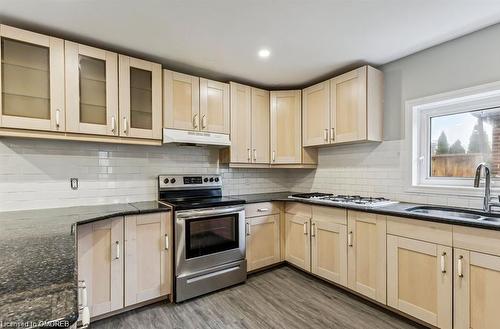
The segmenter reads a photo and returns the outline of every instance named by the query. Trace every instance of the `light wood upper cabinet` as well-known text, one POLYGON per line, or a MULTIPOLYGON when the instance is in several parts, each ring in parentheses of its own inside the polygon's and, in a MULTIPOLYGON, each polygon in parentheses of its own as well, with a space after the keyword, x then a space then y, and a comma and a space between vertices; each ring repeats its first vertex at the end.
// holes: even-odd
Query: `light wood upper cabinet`
POLYGON ((334 78, 330 80, 330 103, 331 109, 330 120, 330 143, 341 143, 368 140, 371 141, 381 141, 382 137, 383 86, 383 75, 381 71, 369 66, 365 66, 334 78))
POLYGON ((0 37, 1 41, 0 54, 1 59, 0 72, 0 127, 53 131, 65 131, 64 56, 64 41, 60 39, 11 27, 4 25, 0 25, 0 37))
POLYGON ((157 298, 171 293, 172 262, 172 222, 171 213, 162 212, 140 215, 129 216, 125 217, 125 249, 126 253, 125 257, 125 307, 145 301, 157 298))
MULTIPOLYGON (((345 225, 342 225, 328 219, 318 219, 313 216, 311 223, 311 271, 315 274, 336 283, 347 286, 347 229, 345 225)), ((331 209, 335 211, 337 209, 331 209)), ((344 215, 345 218, 345 210, 344 215)))
POLYGON ((121 121, 120 124, 120 136, 127 137, 155 139, 162 139, 162 74, 161 65, 123 55, 119 55, 119 112, 121 121))
POLYGON ((68 132, 118 136, 119 132, 118 123, 119 119, 118 112, 118 57, 116 53, 103 50, 71 42, 65 40, 66 106, 66 128, 68 132))
POLYGON ((124 264, 123 231, 123 217, 118 217, 99 221, 78 226, 78 279, 85 281, 87 288, 87 301, 89 308, 91 317, 93 317, 117 310, 123 307, 123 285, 124 281, 123 268, 124 264))
POLYGON ((184 130, 199 130, 200 124, 199 111, 200 113, 200 79, 197 77, 175 72, 168 70, 163 70, 164 90, 164 95, 163 99, 164 107, 164 127, 168 128, 184 130))
POLYGON ((250 163, 252 158, 251 153, 251 87, 231 82, 230 85, 231 96, 230 100, 231 104, 231 137, 230 162, 237 163, 250 163))
POLYGON ((307 88, 302 91, 303 102, 302 117, 302 124, 303 146, 316 146, 330 143, 330 85, 329 81, 325 81, 307 88))
POLYGON ((280 262, 280 225, 279 214, 270 215, 255 217, 246 219, 246 241, 247 243, 246 248, 247 270, 251 271, 280 262))
POLYGON ((271 164, 300 164, 302 160, 301 131, 301 90, 292 90, 288 91, 270 91, 271 105, 271 164))
POLYGON ((229 84, 201 78, 200 79, 200 130, 215 133, 229 134, 230 127, 229 94, 229 84))
POLYGON ((391 235, 387 235, 387 299, 388 305, 421 320, 439 328, 452 329, 452 248, 434 243, 391 235))
POLYGON ((251 134, 252 156, 252 163, 261 164, 269 164, 270 162, 270 95, 269 91, 255 88, 251 88, 251 134))
POLYGON ((310 226, 311 221, 308 217, 286 213, 285 216, 286 223, 285 224, 285 260, 290 263, 307 271, 311 271, 310 248, 310 226))
POLYGON ((386 217, 379 215, 364 212, 348 211, 348 287, 353 290, 361 294, 384 304, 386 303, 386 217))

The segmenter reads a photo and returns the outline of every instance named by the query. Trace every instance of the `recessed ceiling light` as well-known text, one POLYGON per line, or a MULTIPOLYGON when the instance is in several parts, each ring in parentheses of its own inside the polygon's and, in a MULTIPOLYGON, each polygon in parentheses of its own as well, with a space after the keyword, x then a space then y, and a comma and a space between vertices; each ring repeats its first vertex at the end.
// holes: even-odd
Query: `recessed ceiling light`
POLYGON ((264 48, 259 50, 258 55, 261 58, 266 58, 270 56, 270 51, 271 50, 267 49, 264 48))

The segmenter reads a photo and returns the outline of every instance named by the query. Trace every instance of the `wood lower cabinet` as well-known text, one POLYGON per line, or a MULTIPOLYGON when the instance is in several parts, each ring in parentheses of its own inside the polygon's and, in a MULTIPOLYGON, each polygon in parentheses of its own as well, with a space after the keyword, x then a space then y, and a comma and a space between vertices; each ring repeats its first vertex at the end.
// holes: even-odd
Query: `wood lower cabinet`
POLYGON ((311 218, 302 215, 286 213, 285 216, 286 223, 285 224, 285 260, 294 265, 307 271, 311 271, 311 264, 310 255, 311 251, 310 234, 310 230, 311 218))
POLYGON ((387 299, 388 305, 403 312, 439 328, 452 329, 452 248, 434 243, 417 240, 399 236, 387 235, 387 299))
POLYGON ((63 132, 65 131, 65 93, 64 82, 65 78, 64 69, 64 40, 4 25, 0 25, 0 53, 1 57, 0 74, 0 127, 63 132))
POLYGON ((280 214, 276 214, 256 217, 246 219, 246 248, 247 270, 252 271, 267 266, 278 263, 280 260, 280 214))
POLYGON ((85 281, 87 288, 87 301, 89 308, 91 318, 123 308, 124 261, 123 234, 124 226, 123 217, 118 217, 99 221, 78 226, 78 279, 85 281))
POLYGON ((119 112, 121 120, 120 123, 120 136, 125 137, 152 139, 156 139, 160 140, 162 137, 162 72, 161 65, 143 60, 123 55, 119 55, 119 112))
MULTIPOLYGON (((311 223, 311 272, 333 282, 346 286, 347 282, 347 230, 346 226, 333 222, 330 220, 318 219, 313 216, 311 223)), ((344 215, 345 218, 345 211, 343 211, 344 215)), ((332 209, 334 212, 336 209, 332 209)))
POLYGON ((386 303, 386 217, 379 215, 355 211, 348 211, 348 249, 348 287, 353 290, 365 296, 384 304, 386 303))
POLYGON ((172 229, 172 223, 171 212, 166 213, 156 213, 141 215, 125 216, 125 263, 125 307, 170 294, 171 290, 172 267, 169 262, 172 258, 173 249, 171 245, 172 229))

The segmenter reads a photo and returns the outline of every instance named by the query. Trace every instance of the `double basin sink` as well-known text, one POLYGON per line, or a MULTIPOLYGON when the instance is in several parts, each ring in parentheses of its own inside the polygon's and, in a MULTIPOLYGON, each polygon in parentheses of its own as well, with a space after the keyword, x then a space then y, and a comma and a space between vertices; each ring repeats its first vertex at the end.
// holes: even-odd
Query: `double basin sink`
POLYGON ((498 214, 466 209, 448 207, 430 206, 418 206, 406 209, 406 211, 413 213, 421 214, 425 214, 431 216, 441 217, 461 220, 472 221, 481 221, 495 223, 500 223, 500 213, 498 214))

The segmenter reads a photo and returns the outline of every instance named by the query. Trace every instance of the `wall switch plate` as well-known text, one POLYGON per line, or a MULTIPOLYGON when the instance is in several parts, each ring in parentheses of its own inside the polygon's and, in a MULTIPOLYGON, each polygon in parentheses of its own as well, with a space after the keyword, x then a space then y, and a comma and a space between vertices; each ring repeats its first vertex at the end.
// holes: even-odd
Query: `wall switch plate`
POLYGON ((76 190, 80 187, 79 186, 78 178, 70 178, 70 185, 71 189, 76 190))

